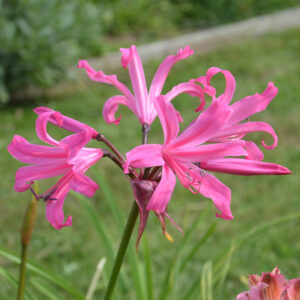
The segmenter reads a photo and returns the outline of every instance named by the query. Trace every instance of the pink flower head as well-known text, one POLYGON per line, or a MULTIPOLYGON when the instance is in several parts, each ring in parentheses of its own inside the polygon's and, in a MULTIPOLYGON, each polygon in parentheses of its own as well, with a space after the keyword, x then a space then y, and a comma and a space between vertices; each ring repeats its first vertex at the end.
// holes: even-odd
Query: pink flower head
MULTIPOLYGON (((179 135, 179 125, 176 112, 172 105, 164 96, 160 96, 155 103, 156 109, 163 128, 164 136, 164 145, 154 144, 149 144, 138 146, 126 154, 127 160, 123 167, 126 173, 129 167, 137 168, 148 168, 162 166, 161 178, 158 185, 148 203, 147 209, 161 213, 165 212, 176 183, 176 175, 183 186, 189 189, 194 193, 200 193, 206 197, 211 198, 220 213, 216 216, 226 219, 233 219, 230 209, 231 193, 230 189, 213 176, 205 171, 212 169, 225 173, 252 175, 257 174, 287 174, 291 172, 284 167, 273 163, 266 163, 252 159, 261 152, 253 143, 238 139, 224 139, 228 136, 225 130, 229 130, 227 126, 235 112, 222 98, 215 99, 209 107, 204 111, 179 135), (210 142, 218 137, 221 130, 222 142, 210 142)), ((236 134, 233 130, 230 136, 236 134)))
POLYGON ((30 188, 34 181, 62 175, 58 182, 41 196, 46 201, 46 216, 51 225, 57 229, 73 224, 71 215, 65 221, 63 209, 64 200, 70 189, 89 197, 93 196, 94 192, 98 189, 98 185, 84 174, 86 170, 100 159, 103 155, 103 150, 84 147, 91 139, 94 130, 88 130, 87 124, 80 127, 81 123, 66 117, 57 112, 51 110, 47 110, 40 114, 36 122, 36 130, 39 138, 51 146, 30 144, 27 140, 20 136, 15 135, 12 141, 7 148, 11 155, 22 162, 30 165, 18 169, 14 187, 15 191, 22 192, 30 188), (68 136, 59 141, 56 140, 47 133, 47 125, 48 121, 69 127, 76 124, 77 128, 77 133, 68 136))
POLYGON ((250 275, 248 280, 249 284, 250 290, 239 294, 236 299, 239 300, 300 300, 300 278, 287 281, 285 279, 278 268, 276 268, 271 272, 267 273, 263 273, 262 276, 256 275, 250 275))
MULTIPOLYGON (((172 66, 178 61, 184 59, 193 54, 193 51, 187 46, 183 49, 179 50, 176 55, 170 55, 160 64, 152 81, 149 91, 148 93, 142 62, 135 46, 133 45, 129 48, 120 48, 122 54, 121 61, 124 68, 128 68, 132 84, 133 93, 122 83, 117 79, 116 75, 107 75, 100 71, 97 72, 90 67, 87 61, 83 60, 79 61, 78 67, 85 69, 88 75, 92 80, 112 85, 116 87, 122 94, 113 97, 106 101, 103 108, 103 118, 108 123, 112 123, 119 124, 121 117, 116 118, 115 114, 118 108, 119 104, 123 104, 133 111, 138 118, 141 124, 146 124, 151 125, 157 114, 153 103, 155 98, 161 94, 165 81, 172 66)), ((212 94, 213 90, 208 86, 205 90, 201 87, 193 82, 186 82, 176 86, 169 92, 166 95, 167 100, 170 101, 179 94, 183 93, 187 93, 193 96, 197 96, 201 100, 200 109, 204 104, 204 93, 212 94)))

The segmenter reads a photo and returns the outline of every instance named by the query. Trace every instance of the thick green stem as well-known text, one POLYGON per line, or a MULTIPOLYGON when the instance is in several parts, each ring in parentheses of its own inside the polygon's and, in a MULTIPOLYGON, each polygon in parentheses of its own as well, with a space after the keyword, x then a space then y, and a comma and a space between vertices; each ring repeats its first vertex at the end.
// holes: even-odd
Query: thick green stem
POLYGON ((139 213, 138 206, 135 201, 134 201, 131 208, 130 214, 128 218, 126 226, 124 230, 122 238, 117 254, 109 281, 104 298, 104 300, 110 300, 115 286, 118 275, 123 262, 123 261, 132 233, 139 213))
POLYGON ((25 285, 26 264, 27 256, 27 251, 28 247, 25 245, 26 246, 22 246, 21 262, 20 267, 19 281, 18 294, 18 300, 22 300, 24 299, 25 285))

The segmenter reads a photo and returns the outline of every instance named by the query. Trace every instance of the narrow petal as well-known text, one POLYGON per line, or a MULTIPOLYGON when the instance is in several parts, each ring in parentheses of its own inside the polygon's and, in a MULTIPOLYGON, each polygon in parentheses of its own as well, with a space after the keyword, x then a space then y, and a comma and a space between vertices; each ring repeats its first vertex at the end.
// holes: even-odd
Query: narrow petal
POLYGON ((195 145, 193 146, 199 145, 205 142, 216 135, 220 129, 230 116, 231 112, 226 103, 221 101, 215 101, 204 111, 203 111, 195 121, 190 124, 172 144, 176 147, 195 145))
POLYGON ((158 185, 151 198, 147 207, 148 210, 152 210, 158 212, 164 213, 166 210, 166 208, 171 197, 176 184, 176 177, 171 168, 170 168, 166 165, 164 165, 162 171, 162 176, 160 181, 158 185))
POLYGON ((264 155, 263 153, 254 142, 249 141, 245 141, 245 148, 247 152, 247 154, 246 158, 251 160, 255 160, 262 161, 264 157, 264 155))
POLYGON ((199 174, 197 178, 200 179, 192 185, 194 189, 199 189, 199 193, 206 197, 211 199, 216 207, 220 212, 216 214, 216 216, 225 219, 229 220, 233 218, 230 208, 231 198, 231 190, 225 185, 212 175, 207 173, 203 176, 199 174))
POLYGON ((170 101, 180 94, 185 93, 186 93, 194 97, 198 97, 200 103, 196 110, 197 111, 199 111, 203 109, 205 105, 205 97, 204 92, 202 87, 196 84, 189 82, 185 83, 182 83, 177 85, 172 88, 172 90, 167 93, 166 96, 167 101, 170 101))
POLYGON ((65 219, 63 209, 64 201, 66 196, 70 189, 68 185, 67 185, 62 189, 60 190, 59 194, 55 194, 56 200, 47 201, 46 212, 46 217, 50 224, 55 228, 59 230, 64 227, 71 226, 72 224, 72 217, 68 216, 66 220, 65 219))
POLYGON ((176 111, 170 102, 167 101, 166 97, 162 96, 159 96, 155 102, 154 102, 156 110, 162 126, 164 134, 164 144, 167 144, 174 139, 178 134, 179 130, 178 115, 176 111))
POLYGON ((187 46, 183 49, 179 49, 176 55, 171 55, 166 58, 160 65, 157 70, 150 87, 149 94, 150 98, 154 98, 160 95, 164 84, 169 72, 174 64, 180 60, 184 59, 188 57, 193 54, 193 50, 188 46, 187 46))
POLYGON ((222 158, 228 156, 246 156, 247 154, 246 150, 244 149, 245 143, 244 141, 235 141, 231 142, 223 143, 219 144, 215 144, 201 145, 197 147, 185 147, 173 149, 171 147, 169 155, 174 159, 178 161, 187 162, 198 162, 205 161, 213 159, 222 158))
POLYGON ((222 129, 217 132, 216 133, 212 138, 227 137, 242 135, 248 134, 248 133, 257 131, 266 132, 270 134, 273 138, 273 144, 269 146, 265 144, 264 140, 262 140, 262 145, 267 149, 272 149, 276 147, 278 142, 278 138, 275 132, 271 126, 267 123, 263 122, 249 122, 245 123, 239 124, 222 129))
POLYGON ((223 70, 219 68, 215 67, 209 68, 206 74, 207 83, 210 84, 212 77, 221 72, 224 76, 226 81, 226 85, 224 93, 219 96, 218 98, 228 104, 229 104, 234 94, 235 90, 235 80, 232 74, 227 70, 223 70))
POLYGON ((107 122, 109 124, 113 123, 117 125, 118 125, 121 119, 121 116, 118 118, 115 117, 115 114, 118 109, 118 106, 121 104, 126 106, 130 109, 137 115, 137 113, 134 107, 132 107, 130 103, 127 99, 127 98, 121 95, 117 95, 112 97, 106 101, 103 107, 103 117, 106 123, 107 122))
POLYGON ((257 93, 254 95, 246 97, 234 103, 230 108, 234 111, 228 121, 228 124, 234 124, 246 119, 252 115, 259 112, 264 111, 271 101, 278 93, 278 89, 274 86, 273 82, 270 82, 265 90, 261 95, 257 93))
POLYGON ((138 146, 130 151, 126 154, 126 162, 123 166, 124 170, 124 174, 129 172, 129 166, 133 167, 134 168, 144 168, 149 167, 160 166, 164 165, 164 161, 162 157, 162 145, 156 144, 146 144, 138 146))
POLYGON ((85 124, 73 119, 63 115, 60 113, 50 109, 46 107, 38 107, 33 110, 33 111, 39 115, 40 115, 46 112, 50 112, 54 113, 49 115, 48 121, 55 125, 71 132, 72 132, 76 133, 81 131, 86 130, 90 132, 92 136, 92 138, 96 138, 96 137, 98 133, 96 130, 89 126, 85 124))
POLYGON ((150 125, 148 120, 149 116, 147 115, 152 112, 153 108, 153 104, 149 102, 148 94, 144 72, 141 60, 136 48, 133 44, 130 48, 121 48, 120 50, 122 54, 121 61, 124 68, 128 68, 131 80, 135 98, 135 104, 138 115, 142 118, 142 123, 147 123, 150 125))
POLYGON ((33 182, 37 180, 49 178, 64 174, 70 169, 70 165, 66 164, 46 164, 48 165, 44 165, 28 166, 22 167, 17 170, 14 188, 16 192, 22 192, 28 189, 33 182))
POLYGON ((75 191, 88 197, 92 197, 97 189, 99 188, 98 184, 97 184, 92 180, 88 177, 78 172, 74 172, 74 173, 71 180, 70 181, 70 188, 75 191))
POLYGON ((50 160, 52 164, 57 164, 61 163, 66 162, 67 156, 66 152, 63 148, 52 147, 41 145, 30 144, 26 139, 20 136, 15 135, 11 143, 8 145, 7 149, 10 154, 21 162, 31 164, 42 164, 49 163, 50 160))
POLYGON ((103 71, 98 71, 98 72, 91 68, 86 60, 82 60, 78 62, 78 68, 84 68, 86 71, 91 80, 103 83, 112 85, 114 86, 121 91, 123 95, 127 98, 130 103, 134 103, 134 98, 131 92, 130 91, 123 83, 119 82, 116 75, 107 75, 102 72, 103 71))
POLYGON ((240 175, 280 175, 291 174, 291 171, 285 167, 277 164, 246 159, 230 158, 223 158, 225 159, 220 159, 202 162, 201 161, 200 167, 207 170, 224 173, 240 175))
POLYGON ((295 279, 289 282, 289 286, 287 290, 288 298, 290 300, 300 300, 300 278, 296 279, 295 279))

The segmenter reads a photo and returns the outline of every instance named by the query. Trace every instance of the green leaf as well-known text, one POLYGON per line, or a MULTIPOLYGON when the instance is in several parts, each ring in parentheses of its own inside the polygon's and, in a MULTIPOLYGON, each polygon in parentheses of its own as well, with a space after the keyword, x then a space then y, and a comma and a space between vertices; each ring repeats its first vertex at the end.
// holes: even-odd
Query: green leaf
MULTIPOLYGON (((50 271, 49 271, 35 263, 27 261, 26 265, 27 269, 33 272, 34 273, 39 275, 60 287, 71 295, 72 295, 74 299, 83 300, 85 299, 84 295, 62 277, 50 271)), ((20 264, 20 257, 12 252, 0 246, 0 255, 18 264, 20 264)))
POLYGON ((212 284, 212 264, 209 260, 207 263, 205 263, 202 269, 201 280, 201 290, 202 300, 213 300, 212 284))
MULTIPOLYGON (((0 275, 4 278, 8 280, 16 289, 16 292, 18 287, 18 282, 8 271, 1 267, 0 268, 0 275)), ((25 300, 34 300, 33 296, 32 296, 27 292, 29 291, 25 291, 25 296, 24 294, 25 300)))
POLYGON ((57 295, 57 291, 48 285, 50 284, 45 283, 45 281, 37 277, 31 277, 30 280, 31 284, 43 294, 48 297, 47 298, 47 299, 54 300, 64 300, 59 296, 57 295))

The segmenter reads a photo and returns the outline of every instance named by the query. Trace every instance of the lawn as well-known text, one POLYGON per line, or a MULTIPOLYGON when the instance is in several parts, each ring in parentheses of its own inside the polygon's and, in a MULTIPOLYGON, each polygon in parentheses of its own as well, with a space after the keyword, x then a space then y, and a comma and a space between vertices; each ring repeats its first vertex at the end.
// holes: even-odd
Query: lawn
MULTIPOLYGON (((300 30, 294 30, 283 33, 267 35, 203 55, 196 55, 177 64, 171 72, 164 91, 169 90, 173 85, 201 75, 212 65, 230 70, 236 78, 237 88, 234 101, 257 92, 261 93, 271 80, 279 89, 279 94, 266 111, 254 116, 251 120, 263 120, 271 124, 279 137, 279 146, 272 151, 264 150, 266 161, 279 163, 291 169, 294 174, 287 176, 261 176, 247 177, 228 175, 216 175, 232 189, 232 211, 235 217, 231 222, 215 218, 215 210, 211 202, 200 195, 194 195, 178 184, 169 206, 168 214, 186 231, 202 216, 186 244, 183 253, 188 253, 206 233, 208 229, 216 227, 205 243, 196 251, 182 272, 177 270, 177 275, 164 282, 166 271, 185 238, 168 222, 167 227, 175 242, 169 243, 161 233, 159 222, 151 214, 144 234, 146 238, 138 252, 140 272, 148 268, 144 258, 147 241, 153 275, 154 295, 163 299, 184 299, 192 283, 199 281, 203 266, 210 260, 215 267, 217 261, 229 248, 232 242, 257 226, 284 216, 299 212, 300 152, 299 136, 300 90, 299 80, 300 76, 300 30), (160 291, 167 286, 172 287, 164 298, 160 291)), ((101 179, 101 187, 92 199, 78 199, 72 194, 67 196, 64 212, 73 216, 73 226, 57 231, 50 226, 44 216, 44 203, 38 204, 38 215, 29 253, 31 260, 62 276, 85 293, 100 257, 111 255, 100 238, 92 220, 85 207, 89 206, 108 230, 108 235, 112 241, 112 247, 116 249, 120 239, 120 221, 117 225, 110 205, 113 197, 124 217, 129 213, 132 197, 128 182, 116 166, 104 159, 88 173, 95 180, 101 179)), ((134 115, 124 107, 120 109, 123 119, 119 126, 105 124, 101 116, 101 108, 106 99, 115 94, 115 90, 102 84, 82 82, 70 97, 32 101, 23 106, 10 106, 0 111, 0 175, 1 202, 0 217, 0 246, 15 252, 20 253, 19 232, 23 216, 30 194, 13 192, 14 173, 21 164, 7 153, 6 148, 15 133, 21 135, 32 142, 38 143, 34 128, 35 114, 31 111, 35 106, 45 105, 93 126, 114 142, 124 153, 140 143, 141 137, 140 126, 134 115)), ((236 294, 246 289, 243 279, 248 274, 271 271, 277 265, 288 278, 299 277, 300 263, 300 223, 298 218, 272 226, 248 238, 233 254, 220 296, 215 292, 213 299, 234 299, 236 294)), ((123 292, 121 299, 138 299, 134 287, 137 279, 132 268, 133 251, 126 261, 124 286, 119 283, 118 290, 123 292)), ((173 104, 181 111, 184 118, 183 127, 197 115, 190 108, 196 106, 195 99, 181 95, 173 104)), ((43 298, 39 287, 46 283, 28 271, 29 291, 39 299, 43 298)), ((16 289, 0 276, 0 299, 11 299, 15 297, 16 289)), ((17 276, 17 265, 0 255, 0 266, 15 277, 17 276)), ((161 142, 161 128, 157 119, 152 126, 149 142, 161 142)), ((149 84, 159 62, 155 60, 145 66, 149 84)), ((147 279, 141 276, 141 294, 147 299, 152 299, 147 290, 147 279)), ((74 299, 55 285, 47 283, 63 299, 74 299)), ((129 84, 126 69, 117 74, 119 79, 129 84)), ((262 134, 251 134, 251 138, 258 142, 264 137, 269 141, 269 137, 262 134)), ((223 77, 218 75, 215 82, 220 89, 224 88, 223 77)), ((99 298, 103 291, 103 281, 101 281, 95 295, 99 298)), ((41 192, 49 185, 48 181, 40 184, 41 192)), ((222 272, 214 272, 214 277, 219 276, 222 272)), ((192 294, 191 299, 202 299, 192 294)), ((60 133, 51 128, 54 135, 60 133)), ((108 263, 106 274, 111 269, 108 263)))

